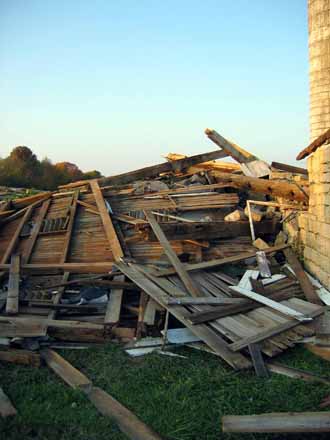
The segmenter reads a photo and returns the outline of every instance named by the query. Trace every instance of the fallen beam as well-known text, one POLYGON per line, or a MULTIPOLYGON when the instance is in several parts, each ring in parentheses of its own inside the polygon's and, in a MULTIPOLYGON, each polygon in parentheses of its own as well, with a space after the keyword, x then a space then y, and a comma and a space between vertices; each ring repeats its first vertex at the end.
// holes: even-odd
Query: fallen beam
POLYGON ((291 173, 297 174, 301 174, 307 176, 308 176, 308 170, 304 168, 298 167, 293 166, 277 162, 272 162, 271 165, 271 167, 284 171, 291 173))
POLYGON ((296 160, 301 160, 307 157, 314 152, 325 143, 330 139, 330 129, 329 129, 321 135, 310 144, 297 155, 296 160))
POLYGON ((330 412, 306 412, 304 413, 272 413, 256 415, 240 416, 224 416, 222 419, 222 426, 223 432, 228 432, 265 433, 295 433, 304 432, 309 433, 330 432, 330 412))

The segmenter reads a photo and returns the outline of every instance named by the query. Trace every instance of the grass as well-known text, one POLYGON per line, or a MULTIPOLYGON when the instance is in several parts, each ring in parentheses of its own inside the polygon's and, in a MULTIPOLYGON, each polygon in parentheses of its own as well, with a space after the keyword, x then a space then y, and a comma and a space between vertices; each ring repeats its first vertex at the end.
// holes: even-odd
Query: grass
MULTIPOLYGON (((186 359, 151 354, 142 358, 129 358, 118 345, 109 344, 101 348, 86 350, 64 350, 60 353, 70 362, 93 380, 94 384, 102 388, 120 401, 165 438, 170 440, 267 439, 286 439, 286 435, 221 434, 221 416, 228 414, 247 414, 282 411, 317 411, 320 401, 330 393, 330 387, 322 384, 308 383, 273 374, 270 379, 258 379, 252 371, 235 372, 213 355, 186 348, 180 349, 179 353, 185 355, 186 359)), ((0 421, 0 440, 126 440, 111 420, 101 416, 83 394, 68 387, 52 372, 45 367, 38 369, 2 363, 0 367, 0 384, 11 399, 18 412, 15 418, 0 421)), ((330 364, 316 357, 301 346, 283 355, 279 360, 285 364, 327 377, 330 364)), ((291 435, 289 439, 329 439, 327 434, 314 435, 291 435)))

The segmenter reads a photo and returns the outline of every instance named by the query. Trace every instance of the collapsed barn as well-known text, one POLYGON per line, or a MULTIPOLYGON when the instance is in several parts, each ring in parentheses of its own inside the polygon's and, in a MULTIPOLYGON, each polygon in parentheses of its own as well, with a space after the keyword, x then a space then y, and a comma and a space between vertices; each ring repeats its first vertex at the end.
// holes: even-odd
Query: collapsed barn
POLYGON ((169 154, 166 162, 123 174, 95 180, 77 182, 60 187, 58 191, 42 193, 29 197, 1 203, 0 264, 2 287, 0 294, 0 360, 39 364, 40 356, 52 367, 61 361, 51 349, 69 344, 100 343, 112 340, 123 341, 131 355, 152 350, 169 350, 174 346, 186 343, 212 352, 236 370, 253 367, 260 377, 277 368, 270 360, 303 339, 315 335, 315 319, 323 314, 330 295, 315 279, 305 272, 295 252, 299 246, 290 231, 298 233, 296 216, 308 208, 309 183, 306 169, 278 163, 270 165, 212 130, 206 129, 206 135, 218 146, 215 151, 188 157, 177 154, 169 154), (233 158, 235 162, 221 160, 226 157, 233 158))

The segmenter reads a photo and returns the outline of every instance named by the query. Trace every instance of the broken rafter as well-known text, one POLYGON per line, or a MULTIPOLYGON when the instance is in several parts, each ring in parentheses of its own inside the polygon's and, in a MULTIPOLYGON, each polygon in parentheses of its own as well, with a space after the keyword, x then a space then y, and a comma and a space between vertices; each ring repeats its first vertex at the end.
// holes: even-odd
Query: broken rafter
POLYGON ((330 140, 330 129, 329 129, 321 135, 316 139, 307 147, 304 149, 297 155, 296 160, 301 160, 307 157, 328 141, 330 140))

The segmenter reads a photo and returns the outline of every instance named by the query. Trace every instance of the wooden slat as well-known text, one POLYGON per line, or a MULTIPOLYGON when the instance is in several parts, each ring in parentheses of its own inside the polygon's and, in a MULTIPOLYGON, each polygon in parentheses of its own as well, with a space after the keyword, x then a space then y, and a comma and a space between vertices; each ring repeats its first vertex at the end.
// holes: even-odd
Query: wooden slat
POLYGON ((19 293, 20 271, 20 255, 12 255, 10 268, 9 275, 8 287, 6 307, 6 314, 10 315, 14 315, 18 313, 19 305, 19 293))
MULTIPOLYGON (((229 348, 234 351, 239 351, 247 346, 252 343, 257 343, 261 342, 266 339, 271 338, 281 333, 292 329, 300 324, 300 322, 296 320, 291 320, 286 322, 270 328, 254 335, 253 336, 249 336, 239 341, 233 343, 229 345, 229 348)), ((307 317, 314 318, 324 313, 324 309, 320 307, 320 309, 316 311, 310 313, 305 316, 307 317)))
POLYGON ((97 206, 101 217, 105 232, 107 238, 111 249, 111 251, 114 257, 115 261, 119 261, 124 255, 124 254, 119 241, 114 227, 110 217, 110 213, 108 211, 104 201, 103 196, 98 183, 95 179, 89 182, 94 195, 97 206))
POLYGON ((22 263, 24 264, 28 263, 32 253, 35 244, 39 233, 41 229, 44 219, 46 215, 51 202, 51 199, 47 199, 49 200, 44 201, 36 219, 32 232, 27 242, 23 252, 22 255, 22 263))
POLYGON ((145 211, 145 215, 154 233, 162 246, 167 257, 175 269, 180 278, 187 289, 191 296, 196 297, 203 296, 196 288, 181 262, 173 250, 164 233, 158 223, 154 215, 149 211, 145 211))

